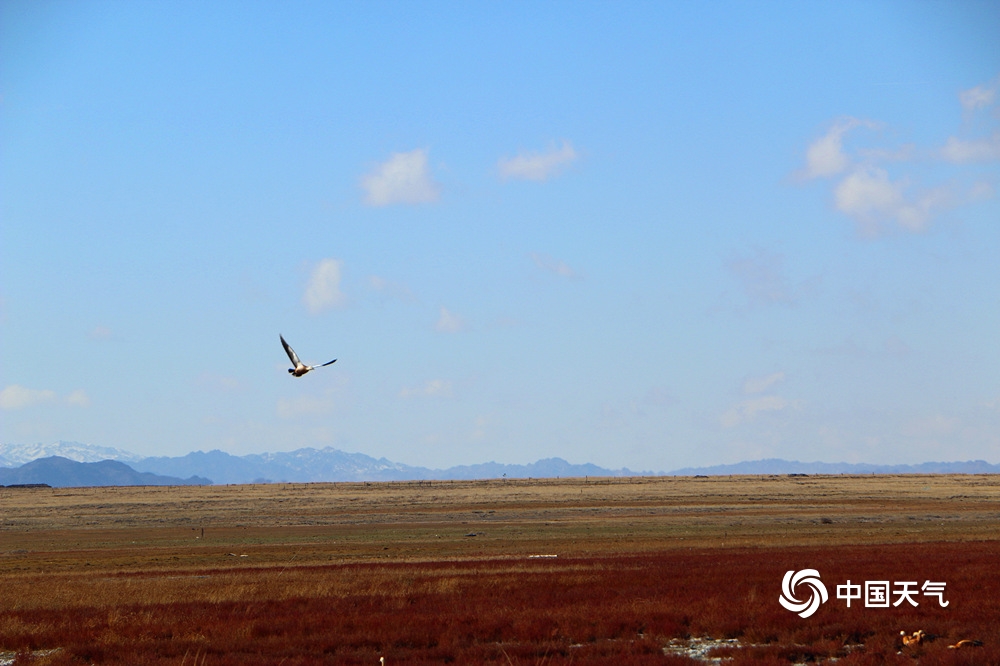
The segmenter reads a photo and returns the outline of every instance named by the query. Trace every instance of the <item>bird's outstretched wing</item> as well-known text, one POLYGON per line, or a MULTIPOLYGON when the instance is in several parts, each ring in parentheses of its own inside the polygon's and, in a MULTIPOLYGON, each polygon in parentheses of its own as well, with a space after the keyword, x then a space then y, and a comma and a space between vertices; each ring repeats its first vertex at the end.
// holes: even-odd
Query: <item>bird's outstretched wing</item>
POLYGON ((336 362, 337 359, 334 359, 330 361, 326 363, 325 363, 318 367, 324 367, 332 364, 336 362))
POLYGON ((284 348, 293 365, 297 367, 302 364, 295 352, 285 340, 282 335, 279 334, 279 337, 284 348))

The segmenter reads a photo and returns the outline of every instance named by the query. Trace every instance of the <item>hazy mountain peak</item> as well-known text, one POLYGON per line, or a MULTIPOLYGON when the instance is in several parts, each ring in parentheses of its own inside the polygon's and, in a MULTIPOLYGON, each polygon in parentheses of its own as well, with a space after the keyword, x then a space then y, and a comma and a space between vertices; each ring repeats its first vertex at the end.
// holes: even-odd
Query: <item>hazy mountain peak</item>
POLYGON ((41 458, 54 457, 59 457, 78 462, 98 462, 104 460, 115 460, 129 463, 138 461, 145 457, 121 449, 84 444, 77 442, 58 441, 54 443, 16 444, 0 444, 0 466, 11 467, 21 465, 41 458))
POLYGON ((159 475, 146 472, 138 472, 123 462, 110 460, 104 460, 97 462, 78 462, 59 456, 50 456, 35 460, 15 468, 0 468, 0 484, 5 485, 44 484, 55 487, 119 486, 150 485, 162 486, 167 485, 210 485, 212 480, 196 476, 186 479, 159 475))

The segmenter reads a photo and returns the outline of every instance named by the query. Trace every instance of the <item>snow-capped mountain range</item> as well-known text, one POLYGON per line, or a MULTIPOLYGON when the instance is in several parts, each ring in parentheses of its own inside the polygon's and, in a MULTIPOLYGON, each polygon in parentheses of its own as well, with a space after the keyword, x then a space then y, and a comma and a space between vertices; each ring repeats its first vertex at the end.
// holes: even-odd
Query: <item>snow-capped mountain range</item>
POLYGON ((121 449, 70 442, 60 441, 55 443, 45 444, 0 444, 0 466, 11 467, 22 465, 40 458, 55 456, 63 457, 78 462, 99 462, 105 460, 116 460, 127 464, 140 461, 144 457, 121 449))
MULTIPOLYGON (((170 480, 215 484, 235 483, 365 481, 391 481, 441 479, 537 478, 654 475, 654 472, 634 472, 628 469, 610 470, 591 464, 572 464, 560 458, 551 458, 524 465, 512 465, 493 462, 440 469, 410 466, 358 453, 348 453, 329 447, 323 449, 303 448, 294 451, 237 456, 217 450, 206 452, 198 451, 177 457, 145 457, 119 449, 63 441, 50 444, 17 445, 0 443, 0 468, 12 468, 47 461, 32 468, 31 482, 43 482, 55 486, 73 484, 66 461, 91 464, 108 460, 122 463, 138 473, 159 476, 164 484, 170 480)), ((915 465, 884 465, 786 461, 778 458, 700 468, 687 468, 659 474, 673 475, 852 474, 959 473, 1000 474, 1000 466, 981 461, 923 463, 915 465)), ((103 483, 97 477, 87 485, 118 485, 124 477, 120 468, 117 476, 108 476, 103 483)), ((72 478, 81 479, 82 470, 76 469, 72 478)))
POLYGON ((197 477, 218 483, 358 481, 374 481, 448 479, 573 477, 578 476, 628 476, 637 474, 627 469, 609 470, 590 464, 572 464, 560 458, 544 459, 528 465, 506 465, 493 462, 476 465, 454 467, 442 470, 411 466, 359 453, 348 453, 329 447, 323 449, 305 448, 289 452, 266 453, 237 456, 217 450, 206 452, 198 451, 177 457, 145 457, 123 450, 62 441, 51 444, 21 445, 0 444, 0 467, 13 467, 44 458, 56 457, 87 463, 109 460, 125 463, 136 471, 183 479, 197 477))

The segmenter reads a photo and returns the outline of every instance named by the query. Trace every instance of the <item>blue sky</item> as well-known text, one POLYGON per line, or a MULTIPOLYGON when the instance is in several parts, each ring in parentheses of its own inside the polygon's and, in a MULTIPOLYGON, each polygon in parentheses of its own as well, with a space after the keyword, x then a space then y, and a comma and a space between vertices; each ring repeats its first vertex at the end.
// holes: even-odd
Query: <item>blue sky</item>
POLYGON ((1000 10, 994 2, 446 3, 6 2, 0 4, 0 419, 3 443, 77 441, 162 456, 218 448, 235 454, 329 446, 431 468, 488 461, 523 463, 546 457, 655 471, 762 458, 887 463, 976 459, 1000 462, 1000 10), (307 362, 339 361, 299 379, 288 377, 280 332, 307 362))

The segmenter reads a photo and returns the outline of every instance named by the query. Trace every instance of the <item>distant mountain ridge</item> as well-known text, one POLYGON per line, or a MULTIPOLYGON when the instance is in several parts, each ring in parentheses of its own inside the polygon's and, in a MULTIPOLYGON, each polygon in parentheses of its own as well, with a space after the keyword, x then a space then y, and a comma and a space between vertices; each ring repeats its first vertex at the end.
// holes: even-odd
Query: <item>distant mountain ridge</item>
POLYGON ((732 464, 680 469, 669 474, 678 476, 699 475, 713 476, 731 475, 794 474, 933 474, 988 474, 1000 473, 1000 465, 994 465, 981 460, 958 462, 928 462, 917 464, 886 465, 862 463, 836 463, 788 461, 781 459, 763 459, 732 464))
MULTIPOLYGON (((961 462, 932 462, 902 465, 808 462, 769 459, 705 467, 690 467, 668 472, 634 472, 627 469, 611 470, 591 464, 572 464, 560 458, 543 459, 531 464, 515 465, 492 462, 438 469, 405 465, 359 453, 348 453, 329 447, 322 449, 304 448, 293 451, 236 456, 219 450, 193 452, 179 457, 145 457, 126 451, 71 442, 58 442, 50 445, 0 445, 0 479, 12 478, 4 468, 22 464, 21 470, 41 458, 60 457, 68 462, 91 463, 106 460, 128 464, 137 477, 129 477, 120 469, 111 470, 98 482, 95 477, 75 476, 80 482, 90 480, 86 485, 162 485, 152 477, 169 479, 174 483, 233 483, 436 480, 463 479, 637 476, 642 475, 696 476, 786 474, 823 474, 1000 473, 1000 467, 981 460, 961 462)), ((48 483, 52 485, 69 485, 64 477, 53 477, 57 483, 25 477, 20 480, 0 481, 0 486, 21 483, 48 483)))
POLYGON ((590 464, 572 464, 560 458, 543 459, 529 465, 514 465, 492 462, 475 465, 452 467, 444 470, 410 466, 357 453, 348 453, 328 447, 323 449, 303 448, 296 451, 235 456, 221 451, 195 452, 179 457, 146 458, 134 464, 136 469, 175 476, 187 476, 195 473, 210 477, 217 483, 357 481, 441 480, 495 478, 539 478, 593 476, 635 476, 629 469, 609 470, 590 464))
POLYGON ((5 486, 35 484, 46 484, 53 487, 126 486, 208 485, 212 483, 209 479, 193 476, 187 479, 157 475, 146 472, 138 472, 122 462, 110 460, 95 462, 80 462, 56 455, 31 461, 17 468, 0 468, 0 484, 5 486))
POLYGON ((329 448, 321 450, 308 448, 295 451, 237 456, 217 450, 207 452, 197 451, 178 457, 150 457, 134 463, 135 469, 176 476, 187 476, 194 473, 206 475, 217 483, 354 481, 411 480, 433 478, 433 472, 425 468, 412 467, 356 453, 352 454, 329 448))
POLYGON ((633 476, 638 474, 627 469, 610 470, 591 464, 572 464, 560 458, 549 458, 525 465, 510 465, 493 462, 442 469, 411 466, 359 453, 348 453, 329 447, 323 449, 305 448, 289 452, 266 453, 237 456, 218 450, 206 452, 198 451, 175 457, 142 457, 128 451, 91 446, 74 442, 58 442, 50 445, 17 446, 0 444, 0 466, 10 466, 25 462, 29 455, 54 456, 90 462, 103 456, 129 464, 135 471, 182 479, 197 477, 219 484, 278 482, 387 481, 499 478, 542 478, 596 476, 633 476))

